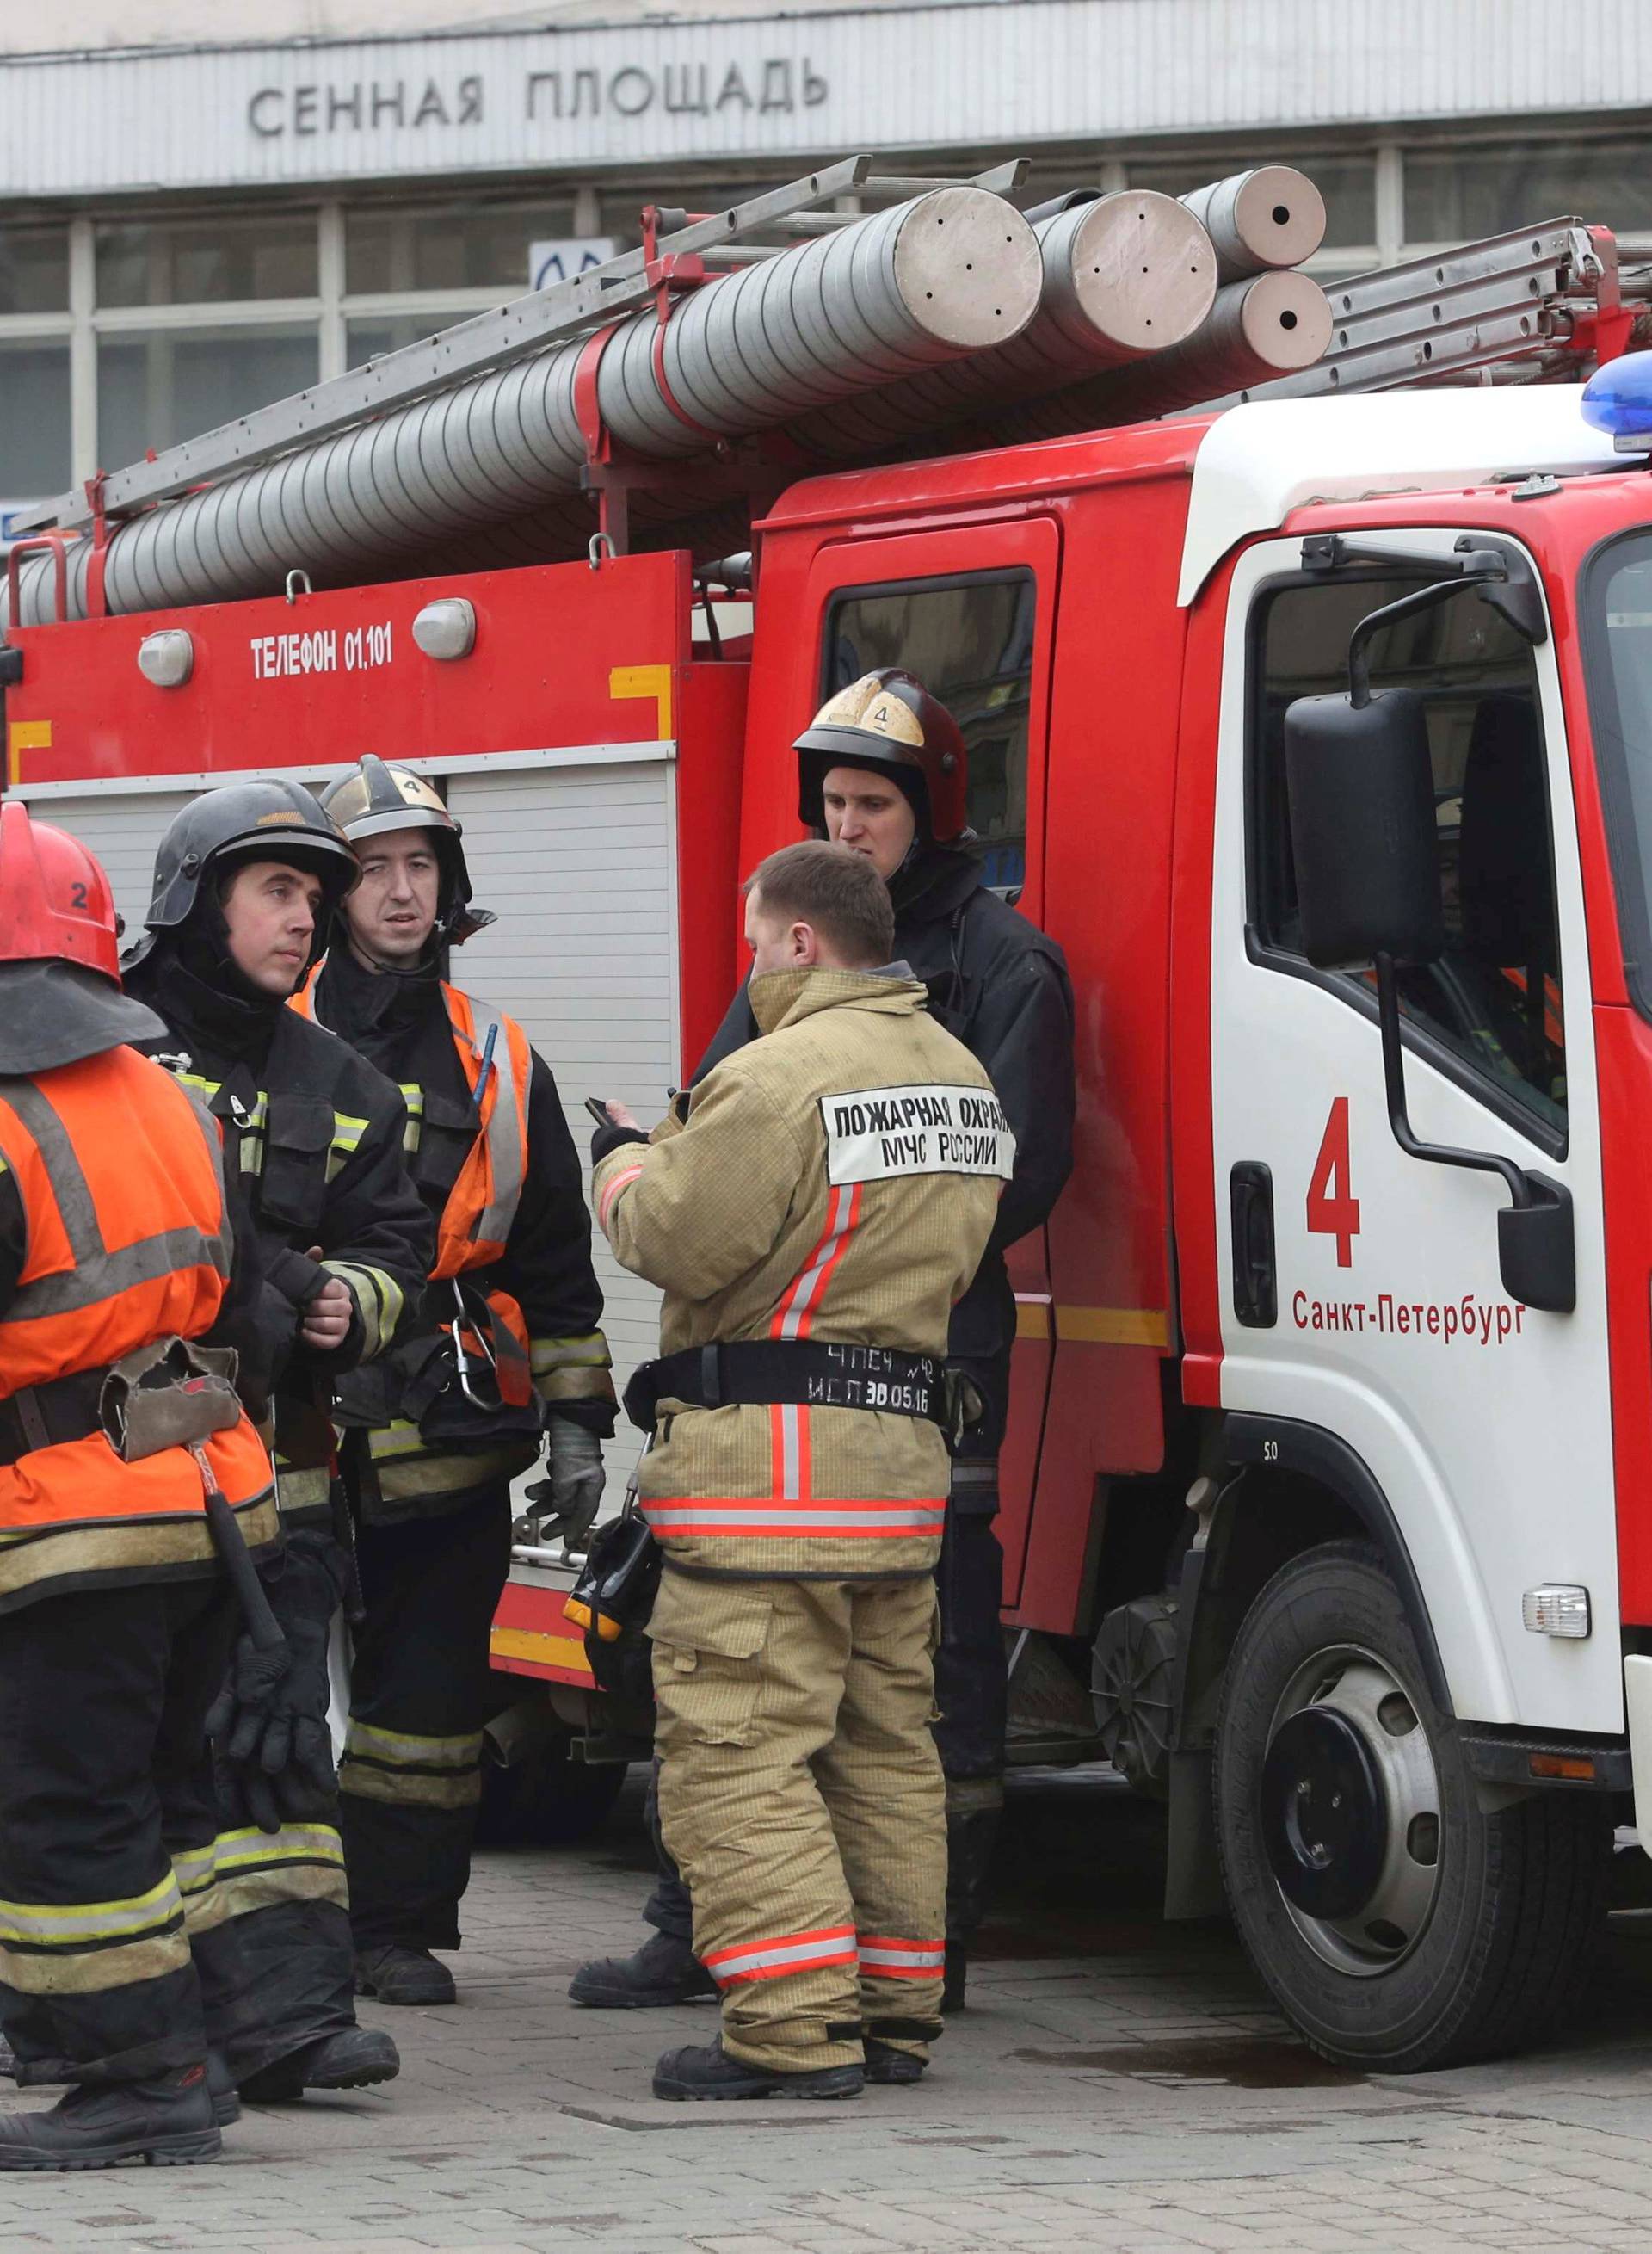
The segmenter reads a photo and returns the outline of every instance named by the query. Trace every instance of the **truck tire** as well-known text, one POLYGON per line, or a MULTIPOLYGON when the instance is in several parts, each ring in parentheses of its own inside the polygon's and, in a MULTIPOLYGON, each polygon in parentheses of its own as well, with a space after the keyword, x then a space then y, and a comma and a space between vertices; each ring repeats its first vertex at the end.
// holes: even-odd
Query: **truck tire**
POLYGON ((478 1844, 492 1846, 571 1846, 582 1844, 599 1830, 619 1797, 628 1768, 625 1762, 587 1763, 571 1759, 567 1738, 558 1732, 527 1748, 521 1758, 506 1765, 486 1741, 482 1766, 482 1794, 475 1836, 478 1844))
POLYGON ((1434 1706, 1397 1590, 1374 1546, 1348 1540, 1315 1548, 1287 1564, 1262 1589, 1242 1622, 1226 1669, 1214 1761, 1214 1811, 1223 1880, 1231 1913, 1253 1964, 1302 2037, 1327 2060, 1358 2069, 1410 2072, 1505 2054, 1544 2035, 1576 1997, 1601 1916, 1611 1832, 1607 1796, 1586 1789, 1520 1793, 1476 1784, 1452 1723, 1434 1706))

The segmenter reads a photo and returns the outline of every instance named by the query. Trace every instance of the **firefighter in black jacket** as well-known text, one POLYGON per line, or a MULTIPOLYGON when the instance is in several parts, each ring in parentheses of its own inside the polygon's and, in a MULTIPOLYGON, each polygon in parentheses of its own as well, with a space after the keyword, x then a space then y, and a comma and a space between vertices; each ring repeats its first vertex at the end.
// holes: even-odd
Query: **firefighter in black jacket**
POLYGON ((459 831, 438 794, 414 774, 370 756, 327 793, 324 804, 356 850, 363 875, 334 922, 332 949, 294 1005, 340 1035, 400 1087, 409 1111, 409 1166, 437 1225, 437 1255, 394 1351, 340 1385, 344 1471, 355 1516, 364 1617, 355 1631, 351 1721, 340 1782, 360 1989, 389 2004, 452 2003, 454 1977, 430 1951, 455 1949, 481 1785, 482 1730, 490 1709, 489 1631, 509 1564, 511 1482, 549 1449, 549 1480, 528 1493, 547 1535, 583 1544, 603 1493, 602 1446, 616 1411, 579 1164, 552 1075, 518 1025, 446 980, 448 950, 494 920, 472 908, 459 831))
POLYGON ((261 1698, 255 1655, 241 1652, 213 1721, 228 1809, 239 1840, 235 1904, 249 1989, 232 2019, 245 2026, 228 2049, 242 2093, 263 2100, 388 2080, 400 2063, 388 2035, 356 2026, 345 1866, 327 1732, 326 1634, 349 1580, 346 1554, 336 1538, 331 1491, 332 1388, 342 1374, 388 1348, 430 1264, 430 1225, 402 1160, 405 1112, 398 1093, 348 1047, 302 1020, 286 1004, 318 951, 330 911, 357 880, 354 855, 308 790, 270 778, 223 786, 198 797, 172 824, 158 849, 146 936, 128 957, 126 989, 164 1022, 166 1036, 146 1044, 222 1124, 232 1213, 262 1273, 246 1318, 214 1334, 241 1352, 242 1396, 254 1414, 272 1418, 284 1550, 268 1575, 271 1600, 297 1656, 273 1708, 261 1698), (305 1774, 272 1800, 263 1774, 267 1758, 286 1742, 306 1748, 305 1774))
MULTIPOLYGON (((985 1410, 954 1460, 945 1541, 938 1572, 942 1638, 936 1656, 937 1740, 947 1780, 948 1853, 947 2010, 962 2006, 969 1944, 984 1913, 987 1875, 1003 1803, 1008 1696, 1001 1626, 1003 1552, 993 1528, 1017 1312, 1004 1260, 1006 1248, 1046 1222, 1072 1168, 1074 1001, 1060 948, 985 886, 979 861, 968 849, 966 746, 954 717, 910 675, 892 668, 864 676, 831 698, 798 742, 801 818, 806 827, 868 856, 888 883, 895 912, 895 952, 928 987, 931 1012, 987 1069, 1015 1136, 1016 1160, 985 1257, 952 1317, 948 1360, 974 1382, 985 1410)), ((650 2007, 711 1992, 711 1981, 692 1957, 689 1896, 661 1850, 662 1878, 643 1913, 657 1934, 629 1959, 598 1959, 582 1967, 569 1991, 575 2000, 597 2007, 650 2007)), ((694 1075, 696 1082, 757 1032, 742 986, 694 1075)))

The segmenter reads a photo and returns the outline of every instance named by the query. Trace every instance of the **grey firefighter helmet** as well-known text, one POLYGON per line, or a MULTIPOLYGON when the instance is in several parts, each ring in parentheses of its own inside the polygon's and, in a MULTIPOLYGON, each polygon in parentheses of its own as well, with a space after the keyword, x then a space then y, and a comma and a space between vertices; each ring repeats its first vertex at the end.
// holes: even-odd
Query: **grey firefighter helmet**
POLYGON ((437 930, 443 943, 458 945, 497 920, 491 912, 471 908, 471 882, 462 844, 462 829, 432 784, 408 768, 366 753, 355 767, 330 786, 321 800, 322 808, 358 851, 372 838, 406 829, 428 829, 441 872, 437 930))
POLYGON ((238 864, 264 859, 299 867, 318 877, 324 888, 323 909, 317 920, 318 948, 332 913, 360 878, 354 853, 311 790, 285 778, 267 777, 219 786, 198 796, 173 819, 157 850, 151 901, 145 917, 146 936, 127 956, 128 964, 141 962, 163 932, 174 931, 189 921, 201 900, 202 886, 238 864))

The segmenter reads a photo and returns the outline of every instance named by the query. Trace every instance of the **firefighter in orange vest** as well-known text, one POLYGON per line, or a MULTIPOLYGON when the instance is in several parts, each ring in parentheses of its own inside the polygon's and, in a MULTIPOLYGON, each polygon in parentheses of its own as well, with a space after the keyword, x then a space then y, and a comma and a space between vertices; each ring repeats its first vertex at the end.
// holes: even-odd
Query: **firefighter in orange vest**
MULTIPOLYGON (((225 1304, 231 1252, 218 1128, 172 1077, 128 1045, 163 1030, 150 1012, 121 992, 114 906, 104 872, 77 841, 0 803, 0 2018, 23 2085, 71 2084, 58 2105, 0 2117, 0 2170, 34 2170, 217 2158, 236 2093, 215 2051, 245 1986, 231 1909, 248 1835, 220 1834, 205 1724, 242 1620, 234 1591, 257 1598, 256 1560, 272 1553, 279 1532, 270 1460, 234 1394, 228 1360, 198 1346, 225 1304)), ((288 1660, 266 1608, 258 1614, 264 1670, 278 1681, 288 1660)))
POLYGON ((242 1355, 240 1390, 256 1417, 271 1411, 284 1551, 270 1575, 270 1598, 294 1649, 294 1666, 273 1699, 262 1696, 256 1652, 239 1648, 214 1727, 221 1762, 227 1823, 250 1830, 242 1886, 233 1900, 248 1979, 227 2054, 241 2094, 262 2103, 388 2081, 400 2064, 389 2034, 356 2024, 352 1942, 328 1716, 327 1636, 351 1576, 332 1494, 332 1391, 342 1373, 388 1348, 430 1264, 432 1231, 403 1162, 405 1111, 398 1093, 350 1048, 295 1016, 286 1003, 321 948, 332 908, 357 878, 354 855, 310 791, 275 775, 220 785, 192 801, 170 825, 158 847, 145 938, 127 956, 127 987, 164 1022, 150 1047, 221 1124, 234 1207, 258 1256, 258 1292, 232 1335, 242 1355), (263 1762, 295 1742, 301 1754, 274 1795, 264 1782, 263 1762))
POLYGON ((325 807, 355 849, 363 873, 335 919, 331 951, 294 1004, 350 1043, 400 1088, 409 1112, 408 1163, 438 1228, 430 1284, 391 1354, 353 1374, 338 1390, 365 1616, 354 1630, 352 1712, 340 1782, 360 1990, 389 2004, 452 2003, 454 1978, 430 1951, 457 1948, 481 1779, 482 1731, 490 1706, 489 1629, 509 1567, 511 1482, 549 1449, 549 1479, 529 1493, 548 1536, 582 1546, 603 1492, 602 1439, 612 1431, 615 1404, 578 1160, 552 1075, 517 1024, 446 980, 448 951, 493 919, 474 909, 458 829, 434 789, 413 774, 370 756, 326 794, 325 807))

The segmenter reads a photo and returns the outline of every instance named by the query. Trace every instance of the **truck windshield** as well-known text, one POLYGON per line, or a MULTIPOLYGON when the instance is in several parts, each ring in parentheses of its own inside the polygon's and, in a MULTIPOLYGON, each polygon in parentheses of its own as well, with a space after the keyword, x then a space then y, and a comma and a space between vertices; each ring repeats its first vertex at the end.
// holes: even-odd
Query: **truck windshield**
POLYGON ((1597 551, 1586 568, 1582 600, 1585 650, 1597 766, 1607 809, 1627 981, 1641 1013, 1652 1018, 1652 531, 1642 531, 1616 539, 1597 551))

